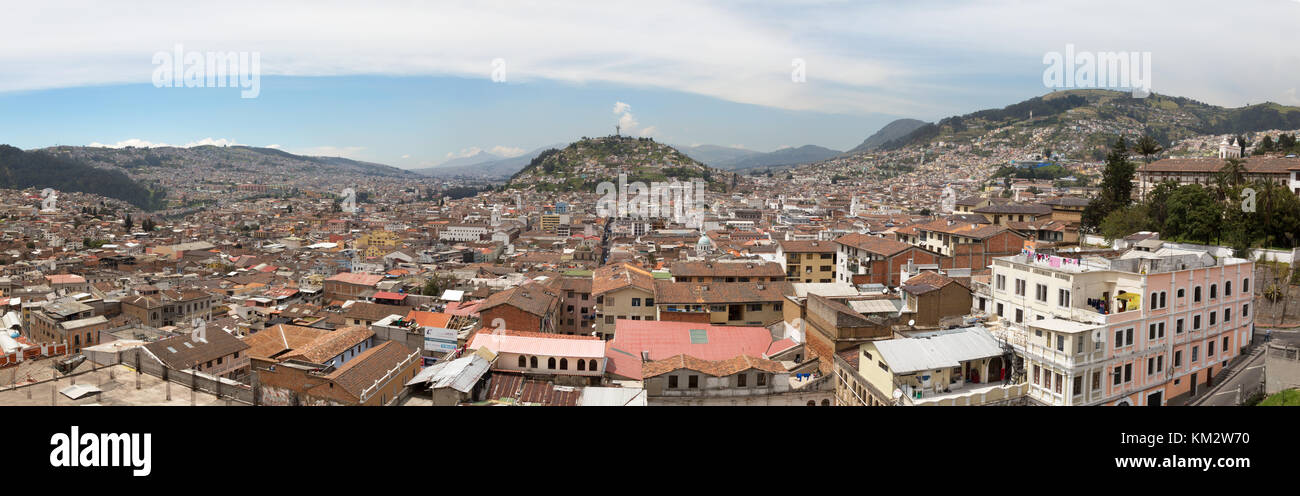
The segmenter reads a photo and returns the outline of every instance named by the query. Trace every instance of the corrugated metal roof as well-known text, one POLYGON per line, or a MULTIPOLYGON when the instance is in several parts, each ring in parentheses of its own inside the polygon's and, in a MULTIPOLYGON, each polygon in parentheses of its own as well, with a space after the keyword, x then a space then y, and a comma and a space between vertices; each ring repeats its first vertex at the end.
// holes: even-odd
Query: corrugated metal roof
POLYGON ((448 362, 440 362, 422 370, 405 385, 412 385, 427 382, 431 389, 450 387, 462 393, 470 391, 474 384, 488 371, 490 363, 481 356, 475 354, 448 362))
POLYGON ((901 374, 960 366, 959 362, 1002 355, 1003 349, 987 330, 982 327, 971 327, 955 332, 923 338, 907 338, 878 341, 874 343, 883 359, 893 372, 901 374))

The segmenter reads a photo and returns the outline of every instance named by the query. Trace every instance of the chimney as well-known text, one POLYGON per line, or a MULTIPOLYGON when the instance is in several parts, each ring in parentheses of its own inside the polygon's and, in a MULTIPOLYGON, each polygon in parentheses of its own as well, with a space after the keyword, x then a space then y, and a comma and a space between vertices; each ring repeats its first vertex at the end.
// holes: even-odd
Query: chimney
POLYGON ((650 361, 650 357, 649 352, 648 350, 643 350, 641 353, 641 358, 643 362, 647 362, 650 361))

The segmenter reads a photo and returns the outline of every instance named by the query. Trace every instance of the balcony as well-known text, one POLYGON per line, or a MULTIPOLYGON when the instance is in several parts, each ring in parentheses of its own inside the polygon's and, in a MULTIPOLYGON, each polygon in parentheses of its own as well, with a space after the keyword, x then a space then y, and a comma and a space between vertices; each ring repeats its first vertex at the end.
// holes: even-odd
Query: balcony
POLYGON ((975 406, 1007 402, 1026 395, 1029 388, 1028 383, 1012 384, 1003 384, 999 382, 991 384, 987 383, 967 383, 943 393, 923 392, 921 399, 905 396, 900 399, 901 404, 908 406, 975 406))

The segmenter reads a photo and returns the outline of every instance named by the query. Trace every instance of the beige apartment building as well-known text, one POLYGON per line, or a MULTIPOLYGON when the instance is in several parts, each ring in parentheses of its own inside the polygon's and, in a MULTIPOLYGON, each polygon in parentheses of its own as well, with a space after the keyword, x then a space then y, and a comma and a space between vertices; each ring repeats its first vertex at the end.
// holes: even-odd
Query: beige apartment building
POLYGON ((595 299, 595 326, 594 331, 598 337, 608 340, 613 338, 616 319, 645 320, 656 320, 656 309, 654 276, 648 271, 632 264, 622 263, 600 267, 593 272, 592 295, 595 299))

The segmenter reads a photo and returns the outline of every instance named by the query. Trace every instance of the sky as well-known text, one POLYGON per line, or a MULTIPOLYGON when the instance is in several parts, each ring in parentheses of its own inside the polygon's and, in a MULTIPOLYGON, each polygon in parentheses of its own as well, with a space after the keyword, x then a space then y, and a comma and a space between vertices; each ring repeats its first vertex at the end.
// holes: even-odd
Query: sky
POLYGON ((1150 53, 1149 80, 1153 91, 1231 107, 1268 101, 1300 106, 1299 0, 1173 1, 794 1, 499 2, 495 1, 255 2, 236 0, 185 6, 175 2, 54 1, 6 5, 7 26, 0 40, 0 142, 28 149, 58 145, 135 146, 229 144, 273 147, 300 154, 339 156, 409 168, 428 167, 482 150, 505 156, 615 131, 678 145, 710 144, 766 151, 808 143, 846 151, 895 118, 931 120, 1001 106, 1053 91, 1043 80, 1049 53, 1150 53), (224 88, 200 77, 185 81, 225 52, 244 56, 243 80, 224 88))

